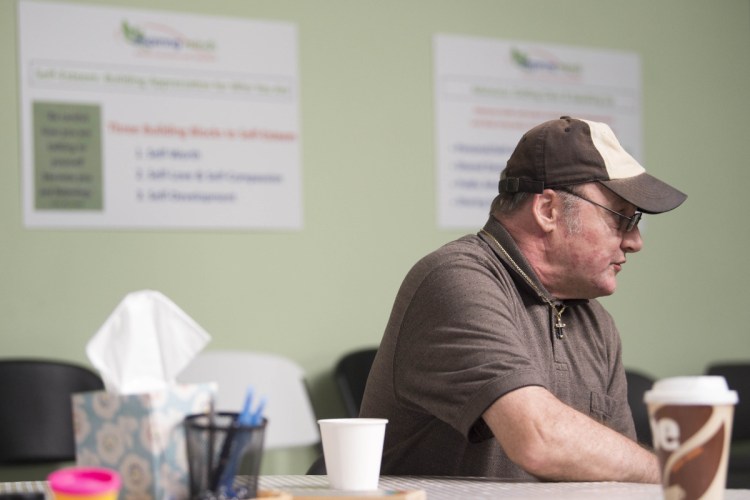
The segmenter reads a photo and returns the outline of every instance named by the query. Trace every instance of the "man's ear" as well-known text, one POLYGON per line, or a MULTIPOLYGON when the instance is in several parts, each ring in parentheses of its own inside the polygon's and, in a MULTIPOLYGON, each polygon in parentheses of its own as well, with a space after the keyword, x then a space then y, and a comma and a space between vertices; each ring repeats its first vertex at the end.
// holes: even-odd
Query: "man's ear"
POLYGON ((550 232, 557 226, 558 220, 561 215, 560 204, 560 197, 554 190, 546 189, 540 194, 534 195, 532 206, 532 214, 539 228, 546 233, 550 232))

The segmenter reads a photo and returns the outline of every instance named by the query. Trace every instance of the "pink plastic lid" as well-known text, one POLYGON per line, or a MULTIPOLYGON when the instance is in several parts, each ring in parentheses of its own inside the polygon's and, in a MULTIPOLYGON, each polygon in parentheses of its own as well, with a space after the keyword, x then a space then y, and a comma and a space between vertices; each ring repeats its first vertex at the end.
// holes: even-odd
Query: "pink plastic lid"
POLYGON ((62 493, 84 495, 94 495, 119 490, 121 483, 119 474, 111 469, 91 467, 70 467, 53 472, 48 476, 48 480, 51 490, 62 493))

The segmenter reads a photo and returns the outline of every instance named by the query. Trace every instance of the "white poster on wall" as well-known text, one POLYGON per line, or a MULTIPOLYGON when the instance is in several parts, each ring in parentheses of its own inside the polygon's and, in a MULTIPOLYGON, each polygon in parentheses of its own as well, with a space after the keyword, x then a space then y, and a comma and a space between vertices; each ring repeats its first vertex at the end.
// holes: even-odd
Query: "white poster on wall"
POLYGON ((437 34, 434 38, 434 73, 436 124, 437 223, 441 229, 476 228, 486 222, 492 199, 497 195, 500 172, 523 133, 539 123, 566 115, 608 123, 630 154, 640 160, 642 143, 641 126, 641 77, 639 56, 634 53, 546 44, 437 34))
POLYGON ((282 229, 302 228, 297 32, 292 24, 140 10, 21 0, 19 4, 19 46, 24 223, 28 227, 89 228, 282 229))

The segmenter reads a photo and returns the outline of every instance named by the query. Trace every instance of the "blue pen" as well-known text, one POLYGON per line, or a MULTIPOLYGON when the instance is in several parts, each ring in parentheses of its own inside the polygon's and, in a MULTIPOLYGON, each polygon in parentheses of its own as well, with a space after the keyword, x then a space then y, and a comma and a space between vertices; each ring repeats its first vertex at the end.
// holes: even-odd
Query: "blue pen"
POLYGON ((263 417, 263 412, 266 402, 267 398, 263 395, 256 410, 251 417, 250 425, 255 426, 260 425, 262 421, 263 417))
POLYGON ((238 416, 238 423, 242 425, 250 425, 253 415, 251 411, 251 406, 253 398, 253 388, 249 387, 247 391, 245 400, 243 406, 242 410, 238 416))
POLYGON ((229 470, 231 465, 230 458, 232 447, 235 443, 234 435, 238 426, 241 425, 241 420, 248 418, 249 410, 252 399, 253 390, 250 386, 247 391, 246 397, 241 411, 227 430, 219 457, 219 461, 211 479, 210 490, 216 493, 221 489, 231 491, 231 489, 234 474, 229 470))
POLYGON ((239 439, 235 439, 234 433, 241 427, 255 426, 261 423, 263 416, 263 410, 266 402, 266 398, 262 397, 258 406, 255 411, 251 411, 253 396, 253 390, 251 386, 248 390, 243 407, 232 427, 227 437, 222 450, 223 460, 221 471, 217 470, 219 493, 223 493, 230 498, 235 496, 233 489, 233 482, 242 452, 245 447, 250 436, 249 432, 240 432, 239 439))

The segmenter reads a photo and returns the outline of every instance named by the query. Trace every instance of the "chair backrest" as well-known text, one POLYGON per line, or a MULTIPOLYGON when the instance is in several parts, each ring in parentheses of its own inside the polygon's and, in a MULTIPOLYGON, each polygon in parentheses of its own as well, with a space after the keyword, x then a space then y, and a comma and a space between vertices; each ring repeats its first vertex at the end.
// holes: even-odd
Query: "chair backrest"
POLYGON ((377 348, 367 348, 347 353, 341 357, 334 369, 334 378, 344 403, 348 417, 358 417, 367 380, 373 361, 377 352, 377 348))
POLYGON ((728 362, 726 363, 715 363, 708 366, 707 375, 719 375, 725 378, 730 389, 735 390, 738 394, 739 400, 735 408, 732 435, 733 440, 750 440, 750 362, 728 362))
POLYGON ((216 405, 217 411, 239 411, 242 407, 249 387, 252 386, 256 399, 266 395, 267 399, 264 413, 268 421, 264 445, 267 449, 303 446, 318 444, 320 440, 316 417, 311 403, 303 369, 292 360, 282 356, 266 353, 236 350, 202 351, 177 378, 179 382, 190 383, 217 382, 218 386, 216 405))
POLYGON ((103 382, 97 373, 85 367, 62 361, 34 359, 0 359, 0 463, 17 465, 24 464, 71 461, 75 459, 75 449, 71 396, 74 393, 104 389, 103 382))
POLYGON ((649 446, 653 445, 650 425, 647 407, 644 401, 644 393, 652 388, 654 381, 652 377, 630 369, 625 370, 628 388, 627 395, 630 408, 633 416, 637 438, 639 442, 649 446))

